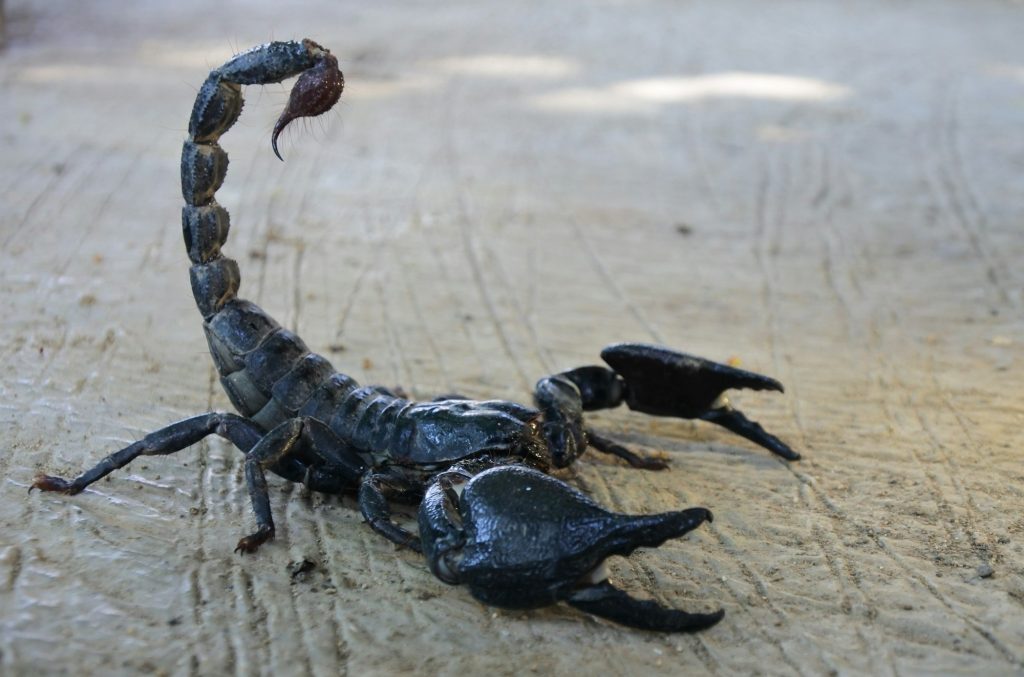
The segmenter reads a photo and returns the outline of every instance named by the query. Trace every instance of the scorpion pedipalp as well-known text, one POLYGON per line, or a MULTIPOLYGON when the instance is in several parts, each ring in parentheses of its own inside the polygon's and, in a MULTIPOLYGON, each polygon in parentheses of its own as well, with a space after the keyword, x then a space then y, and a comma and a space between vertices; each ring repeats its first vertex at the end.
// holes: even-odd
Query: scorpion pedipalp
POLYGON ((473 475, 456 469, 438 476, 427 491, 419 509, 420 534, 431 571, 446 584, 466 584, 474 598, 487 604, 510 609, 537 608, 563 601, 583 611, 632 627, 665 632, 691 632, 712 626, 724 616, 723 612, 693 613, 666 607, 655 601, 636 599, 607 582, 603 561, 611 555, 627 556, 639 547, 658 547, 668 540, 678 538, 713 519, 711 511, 701 507, 650 515, 630 515, 610 512, 560 480, 525 466, 501 465, 473 475), (446 483, 450 478, 465 483, 460 494, 449 490, 446 483))
POLYGON ((537 385, 535 401, 546 417, 546 432, 555 464, 561 467, 574 459, 569 445, 562 442, 567 432, 586 432, 588 445, 596 450, 620 457, 634 467, 657 471, 667 467, 664 461, 639 455, 583 426, 583 412, 614 408, 624 404, 632 410, 651 415, 702 420, 717 424, 763 447, 789 461, 800 460, 800 454, 731 405, 724 392, 733 389, 765 390, 783 392, 783 385, 773 378, 659 346, 624 342, 606 347, 600 354, 611 369, 599 366, 584 366, 544 378, 537 385))
POLYGON ((724 391, 735 389, 785 392, 782 384, 774 378, 654 345, 624 343, 606 347, 600 355, 623 380, 623 400, 630 409, 651 415, 704 420, 721 426, 767 449, 778 456, 790 461, 800 460, 800 454, 731 405, 724 391))

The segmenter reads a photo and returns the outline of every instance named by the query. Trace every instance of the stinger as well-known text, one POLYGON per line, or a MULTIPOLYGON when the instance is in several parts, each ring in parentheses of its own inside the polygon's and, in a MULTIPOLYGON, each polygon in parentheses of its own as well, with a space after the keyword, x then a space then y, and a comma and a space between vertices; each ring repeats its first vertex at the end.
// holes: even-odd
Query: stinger
POLYGON ((290 122, 301 117, 313 117, 323 114, 332 108, 339 99, 344 88, 344 77, 338 66, 337 58, 325 50, 315 65, 301 74, 293 86, 287 106, 275 124, 272 135, 272 148, 279 159, 284 160, 277 147, 278 136, 290 122))

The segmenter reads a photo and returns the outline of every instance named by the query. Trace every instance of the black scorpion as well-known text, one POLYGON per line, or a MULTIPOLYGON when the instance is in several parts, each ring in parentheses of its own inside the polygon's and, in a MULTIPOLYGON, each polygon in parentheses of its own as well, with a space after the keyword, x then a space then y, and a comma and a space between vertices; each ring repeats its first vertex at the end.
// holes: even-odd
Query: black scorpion
POLYGON ((275 83, 299 75, 271 137, 275 155, 280 132, 295 118, 324 114, 338 101, 345 83, 335 56, 314 41, 268 43, 238 55, 211 72, 197 95, 182 153, 183 232, 189 258, 192 289, 220 381, 239 414, 212 412, 173 423, 110 455, 72 481, 46 475, 36 476, 31 488, 75 494, 139 456, 171 454, 214 434, 225 438, 246 454, 243 468, 258 529, 238 542, 236 552, 252 552, 275 535, 265 476, 267 470, 319 492, 338 494, 358 489, 359 507, 370 527, 394 542, 426 553, 431 570, 446 583, 466 582, 477 599, 503 607, 527 608, 562 601, 631 626, 668 631, 697 629, 718 622, 722 613, 690 614, 632 598, 611 586, 600 572, 603 559, 682 535, 712 517, 703 507, 642 517, 611 514, 563 482, 539 472, 570 465, 589 446, 620 457, 637 468, 662 469, 665 462, 640 456, 584 427, 583 411, 625 405, 651 415, 701 419, 717 423, 792 461, 800 456, 731 406, 722 392, 730 388, 783 390, 774 379, 654 346, 620 343, 601 352, 610 367, 588 366, 540 379, 534 395, 536 408, 505 401, 474 401, 456 397, 414 403, 382 387, 361 387, 255 305, 238 297, 239 265, 220 253, 229 231, 229 214, 213 197, 225 178, 229 159, 217 141, 237 120, 243 104, 241 85, 275 83), (392 521, 389 500, 420 504, 419 536, 392 521))

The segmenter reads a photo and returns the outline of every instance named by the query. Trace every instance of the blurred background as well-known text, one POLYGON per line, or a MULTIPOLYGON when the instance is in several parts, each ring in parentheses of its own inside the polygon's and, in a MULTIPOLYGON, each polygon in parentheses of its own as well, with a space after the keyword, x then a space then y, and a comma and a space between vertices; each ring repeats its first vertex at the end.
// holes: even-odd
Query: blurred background
POLYGON ((330 674, 581 672, 831 674, 1005 674, 1024 669, 1024 473, 1019 452, 1024 409, 1019 390, 1024 194, 1024 7, 1009 0, 880 2, 326 2, 126 3, 5 0, 0 58, 0 365, 0 666, 9 673, 330 674), (671 470, 646 474, 593 454, 565 477, 611 508, 641 513, 704 504, 716 512, 711 528, 613 565, 615 579, 636 593, 694 611, 725 607, 726 620, 706 634, 677 637, 623 630, 562 608, 520 614, 489 609, 431 577, 420 559, 371 534, 352 505, 271 481, 279 538, 253 558, 239 558, 230 547, 251 525, 239 454, 216 439, 171 457, 140 461, 75 499, 24 493, 36 471, 70 474, 171 420, 229 405, 216 383, 191 295, 180 233, 179 155, 195 93, 209 71, 253 44, 305 37, 331 48, 347 78, 342 103, 326 116, 292 125, 282 137, 283 165, 270 152, 269 134, 291 84, 246 89, 246 111, 223 141, 232 165, 218 198, 233 214, 227 253, 242 265, 242 291, 360 382, 401 385, 420 398, 444 391, 527 401, 539 376, 595 361, 602 346, 623 340, 659 343, 778 377, 786 395, 739 394, 741 407, 806 456, 793 465, 708 426, 614 411, 595 416, 596 425, 640 451, 669 458, 671 470))

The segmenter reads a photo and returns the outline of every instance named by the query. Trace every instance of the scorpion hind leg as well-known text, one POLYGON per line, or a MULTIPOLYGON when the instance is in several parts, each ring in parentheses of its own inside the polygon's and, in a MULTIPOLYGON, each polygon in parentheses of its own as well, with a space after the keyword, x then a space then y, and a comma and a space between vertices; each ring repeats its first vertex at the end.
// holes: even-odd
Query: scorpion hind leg
MULTIPOLYGON (((142 439, 104 458, 100 462, 71 481, 58 477, 40 474, 34 480, 28 491, 35 489, 51 492, 59 492, 71 495, 79 493, 87 487, 115 470, 124 467, 140 455, 166 455, 185 449, 213 433, 225 438, 246 453, 257 443, 263 433, 259 426, 249 420, 234 414, 218 412, 211 412, 173 423, 147 435, 142 439)), ((288 465, 281 468, 287 477, 288 465)))
POLYGON ((652 415, 705 420, 722 426, 788 460, 800 460, 800 455, 781 440, 763 429, 759 424, 746 418, 740 411, 732 407, 724 393, 730 389, 774 390, 783 393, 783 385, 773 378, 660 347, 642 344, 617 344, 604 349, 601 355, 621 381, 622 399, 630 409, 652 415))

